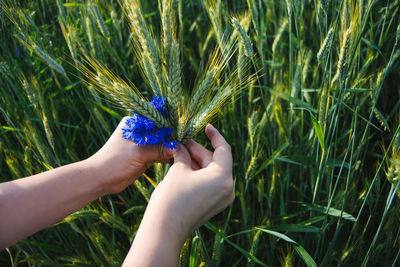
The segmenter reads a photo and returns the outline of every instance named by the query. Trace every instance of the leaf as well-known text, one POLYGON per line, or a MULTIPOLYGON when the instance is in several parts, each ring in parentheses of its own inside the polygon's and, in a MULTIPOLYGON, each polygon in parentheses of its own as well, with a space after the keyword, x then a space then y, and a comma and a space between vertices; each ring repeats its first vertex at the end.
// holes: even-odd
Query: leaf
POLYGON ((341 217, 344 219, 355 222, 356 221, 355 217, 348 213, 344 211, 339 210, 332 207, 329 208, 324 206, 302 203, 301 205, 310 209, 326 214, 337 217, 341 217))
POLYGON ((75 3, 63 3, 63 6, 66 7, 77 7, 81 6, 81 4, 75 3))
POLYGON ((229 238, 239 235, 252 232, 257 231, 259 230, 255 228, 251 228, 251 229, 244 230, 230 235, 225 238, 229 238))
POLYGON ((73 83, 65 87, 66 92, 67 91, 70 90, 76 86, 77 85, 83 83, 80 81, 73 83))
POLYGON ((283 67, 281 66, 283 66, 283 62, 278 62, 270 60, 266 60, 264 61, 266 65, 268 65, 273 68, 283 67))
POLYGON ((262 231, 279 238, 293 244, 296 251, 306 264, 310 267, 316 267, 317 265, 313 259, 308 253, 305 249, 296 242, 287 236, 281 233, 265 229, 260 228, 256 228, 261 231, 262 231))
POLYGON ((20 129, 15 128, 7 126, 0 126, 0 129, 3 129, 7 131, 20 131, 20 129))
POLYGON ((349 168, 350 166, 351 165, 347 162, 344 162, 340 160, 332 159, 331 160, 327 160, 326 165, 326 166, 333 167, 342 167, 343 165, 343 168, 349 168))
POLYGON ((229 240, 225 238, 224 237, 224 241, 225 241, 232 246, 238 250, 247 257, 257 263, 263 266, 268 266, 262 262, 254 256, 248 253, 248 252, 237 245, 229 240))
POLYGON ((264 162, 258 170, 257 170, 255 175, 257 175, 273 162, 276 157, 285 149, 289 146, 289 143, 287 142, 282 145, 276 150, 273 152, 272 156, 265 160, 264 162))
POLYGON ((281 233, 274 231, 266 229, 256 227, 255 229, 256 229, 269 234, 286 241, 292 243, 296 244, 296 242, 287 236, 281 233))
POLYGON ((317 216, 307 220, 301 222, 301 224, 308 225, 310 225, 324 220, 325 218, 325 216, 321 215, 319 216, 317 216))
POLYGON ((277 157, 276 160, 279 161, 280 161, 293 164, 301 166, 305 166, 305 165, 297 161, 293 160, 288 157, 284 156, 286 157, 277 157))
POLYGON ((309 111, 315 113, 317 110, 309 104, 297 98, 295 98, 283 92, 278 91, 273 89, 269 89, 268 91, 281 98, 296 105, 297 106, 309 111))
POLYGON ((124 117, 111 109, 101 104, 96 102, 97 105, 106 112, 108 113, 119 120, 120 120, 124 117))
POLYGON ((374 89, 362 88, 348 88, 350 89, 346 89, 345 92, 352 93, 360 93, 371 92, 375 91, 374 89))
MULTIPOLYGON (((203 225, 215 233, 217 233, 221 234, 221 238, 229 244, 231 245, 238 250, 244 255, 255 262, 263 266, 267 266, 257 258, 254 256, 228 239, 230 237, 235 236, 233 235, 232 235, 228 237, 225 236, 220 232, 218 230, 211 222, 208 222, 203 225)), ((249 232, 258 230, 256 229, 251 229, 249 232)))
POLYGON ((310 111, 309 114, 310 114, 312 121, 313 125, 317 135, 317 137, 321 146, 322 150, 325 150, 324 135, 323 131, 321 126, 317 120, 310 111))
MULTIPOLYGON (((239 235, 252 232, 257 231, 260 229, 263 229, 271 231, 276 231, 297 232, 320 232, 320 229, 316 227, 312 226, 306 225, 308 222, 303 223, 305 224, 283 224, 274 226, 270 226, 266 227, 267 226, 262 226, 256 227, 238 232, 228 236, 225 238, 230 238, 239 235)), ((320 220, 324 220, 324 215, 323 217, 322 215, 320 220)))
POLYGON ((382 53, 378 46, 374 44, 365 38, 363 37, 360 39, 369 46, 373 48, 386 60, 385 56, 382 53))
POLYGON ((200 238, 197 236, 195 236, 192 240, 191 245, 191 249, 189 257, 189 267, 195 267, 196 265, 197 258, 198 252, 198 247, 200 244, 200 238))
POLYGON ((306 264, 307 266, 312 267, 316 267, 317 265, 313 259, 303 247, 297 244, 298 245, 294 245, 294 247, 296 251, 306 264))
MULTIPOLYGON (((320 228, 313 226, 306 225, 302 224, 283 224, 279 225, 276 225, 267 227, 265 228, 273 231, 292 232, 313 232, 318 233, 320 232, 320 228)), ((262 228, 264 227, 260 227, 258 228, 262 228)))

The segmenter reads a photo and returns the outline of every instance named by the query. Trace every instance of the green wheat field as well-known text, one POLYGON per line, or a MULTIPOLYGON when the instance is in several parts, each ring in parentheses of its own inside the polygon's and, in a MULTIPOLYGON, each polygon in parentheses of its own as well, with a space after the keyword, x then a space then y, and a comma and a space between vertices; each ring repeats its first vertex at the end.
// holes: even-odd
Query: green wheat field
MULTIPOLYGON (((400 266, 400 0, 394 0, 192 0, 174 0, 171 6, 176 13, 173 23, 176 33, 175 47, 182 77, 179 94, 190 100, 194 86, 207 71, 207 64, 217 48, 224 54, 228 45, 230 61, 219 72, 215 87, 227 80, 234 79, 237 88, 212 117, 212 121, 232 146, 234 161, 233 171, 236 199, 231 206, 208 222, 187 239, 181 253, 180 266, 400 266)), ((0 182, 17 179, 87 158, 101 148, 122 117, 130 114, 122 106, 108 99, 86 80, 80 69, 86 58, 94 59, 128 83, 133 82, 143 97, 150 98, 149 81, 143 78, 140 60, 132 44, 135 38, 119 0, 14 0, 0 7, 0 182)), ((154 187, 149 181, 142 177, 122 193, 101 198, 56 224, 0 252, 0 266, 120 266, 128 251, 154 187)), ((144 20, 150 27, 158 45, 163 47, 161 1, 141 1, 144 20)), ((156 164, 145 173, 159 183, 168 169, 168 165, 156 164)), ((210 148, 207 138, 200 130, 194 139, 210 148)))

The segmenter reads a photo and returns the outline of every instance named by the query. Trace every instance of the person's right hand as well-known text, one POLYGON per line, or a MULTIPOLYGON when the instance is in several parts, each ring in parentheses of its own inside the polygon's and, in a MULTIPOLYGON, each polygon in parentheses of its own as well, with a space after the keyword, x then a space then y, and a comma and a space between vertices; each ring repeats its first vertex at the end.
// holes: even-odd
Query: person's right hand
POLYGON ((192 140, 185 147, 180 144, 174 156, 174 162, 165 178, 157 187, 153 193, 149 206, 158 214, 158 218, 169 224, 172 229, 184 239, 210 218, 218 213, 228 206, 234 199, 232 171, 232 161, 231 148, 220 133, 213 126, 209 125, 206 128, 206 133, 216 151, 212 152, 192 140))
POLYGON ((215 150, 211 152, 192 140, 185 146, 179 145, 174 155, 174 162, 163 181, 155 188, 129 254, 123 265, 152 266, 175 266, 178 260, 181 247, 188 236, 198 227, 228 206, 235 198, 233 188, 231 148, 219 132, 210 124, 206 128, 206 134, 210 140, 215 150))

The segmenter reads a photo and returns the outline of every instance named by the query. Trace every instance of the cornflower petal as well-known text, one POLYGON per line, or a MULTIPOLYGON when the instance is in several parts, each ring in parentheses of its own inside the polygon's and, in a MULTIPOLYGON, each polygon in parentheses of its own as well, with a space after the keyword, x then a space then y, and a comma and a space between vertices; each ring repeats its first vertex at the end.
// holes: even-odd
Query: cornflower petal
MULTIPOLYGON (((157 128, 153 121, 138 113, 133 113, 131 117, 126 120, 125 125, 122 129, 123 133, 123 138, 133 141, 140 146, 149 145, 153 145, 162 144, 162 146, 171 149, 175 149, 178 143, 177 141, 173 141, 171 135, 173 131, 171 128, 157 128)), ((165 97, 154 96, 152 100, 148 102, 163 115, 167 118, 167 112, 166 107, 167 101, 165 97)))

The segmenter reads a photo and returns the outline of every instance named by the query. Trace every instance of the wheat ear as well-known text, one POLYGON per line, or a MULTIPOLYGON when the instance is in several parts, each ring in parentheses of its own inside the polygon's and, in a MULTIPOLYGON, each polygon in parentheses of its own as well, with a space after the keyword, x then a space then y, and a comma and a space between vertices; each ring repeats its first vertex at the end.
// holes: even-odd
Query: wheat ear
POLYGON ((59 73, 66 77, 66 73, 64 68, 51 57, 45 52, 35 43, 31 40, 26 41, 20 37, 17 37, 20 42, 26 47, 30 50, 34 52, 45 62, 53 69, 59 73))
POLYGON ((272 46, 272 51, 274 55, 278 47, 282 39, 283 34, 286 29, 286 28, 288 25, 288 21, 285 19, 281 25, 281 26, 278 31, 278 32, 275 36, 272 46))
POLYGON ((248 57, 252 57, 254 56, 254 52, 251 41, 246 31, 242 26, 237 18, 232 18, 232 24, 234 27, 239 33, 243 44, 246 49, 245 51, 245 55, 248 57))
POLYGON ((108 37, 110 35, 105 23, 98 7, 95 3, 92 3, 91 8, 95 18, 97 24, 99 29, 103 36, 108 37))
POLYGON ((162 28, 163 36, 162 34, 163 48, 165 58, 169 58, 170 54, 171 52, 172 54, 171 48, 174 30, 174 26, 175 26, 172 8, 173 8, 173 0, 162 0, 161 7, 161 18, 162 28))
POLYGON ((206 74, 204 78, 200 83, 192 97, 190 102, 189 107, 194 114, 204 101, 203 99, 209 90, 212 85, 217 73, 215 69, 210 69, 206 74))
MULTIPOLYGON (((154 91, 154 94, 162 95, 163 84, 162 81, 162 75, 161 60, 160 53, 157 47, 158 47, 147 26, 143 17, 140 6, 137 0, 130 1, 126 0, 123 0, 123 4, 124 10, 128 17, 131 28, 138 40, 134 40, 134 44, 136 47, 135 51, 136 51, 141 59, 139 50, 149 59, 149 61, 152 71, 154 75, 149 74, 149 77, 153 77, 158 85, 162 92, 154 91)), ((144 70, 146 73, 147 76, 146 70, 144 70)))
POLYGON ((322 64, 327 61, 326 60, 330 52, 333 41, 334 32, 332 26, 328 32, 321 46, 317 55, 318 62, 321 64, 322 64))
POLYGON ((340 51, 337 69, 338 75, 341 81, 345 81, 348 70, 348 55, 350 48, 350 39, 351 41, 350 35, 352 31, 352 25, 350 25, 350 27, 346 30, 340 51))
POLYGON ((78 65, 78 67, 85 77, 86 77, 98 88, 100 92, 108 94, 113 99, 122 106, 129 111, 135 111, 144 116, 148 119, 153 121, 157 127, 170 127, 168 122, 162 114, 141 97, 139 92, 131 87, 99 63, 91 59, 86 56, 86 62, 94 69, 96 73, 93 72, 81 64, 78 65))
POLYGON ((181 87, 182 75, 180 61, 180 50, 179 43, 173 39, 170 52, 171 51, 169 59, 168 86, 167 88, 168 92, 168 101, 171 107, 169 110, 171 117, 171 119, 175 125, 178 123, 180 110, 179 103, 182 99, 182 85, 181 87))

